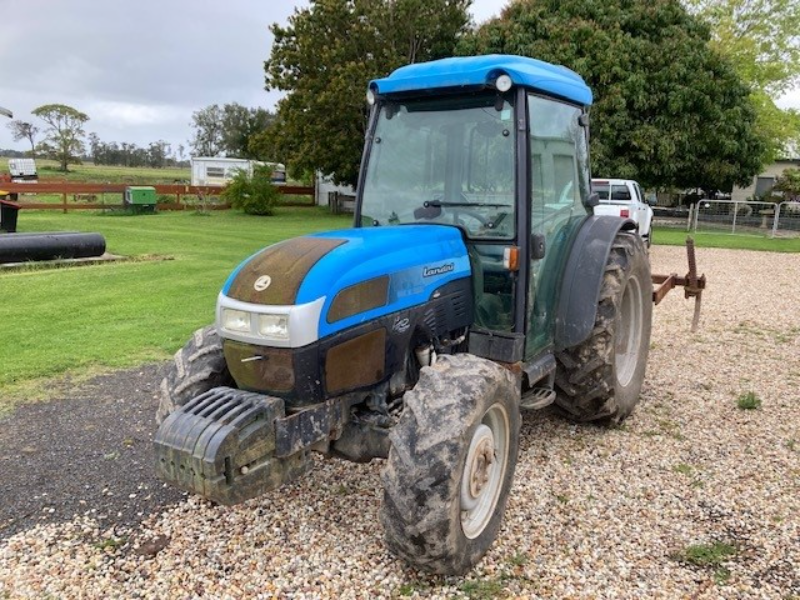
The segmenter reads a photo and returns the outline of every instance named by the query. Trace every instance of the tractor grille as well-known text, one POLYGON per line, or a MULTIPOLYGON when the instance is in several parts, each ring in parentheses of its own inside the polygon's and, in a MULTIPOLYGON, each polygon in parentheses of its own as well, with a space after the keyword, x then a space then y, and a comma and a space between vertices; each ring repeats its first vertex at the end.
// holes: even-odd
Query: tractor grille
POLYGON ((259 346, 226 340, 223 345, 226 362, 233 377, 239 387, 245 389, 262 390, 268 393, 279 394, 285 394, 293 391, 295 387, 295 371, 293 355, 291 349, 284 349, 259 346))
POLYGON ((444 296, 426 311, 423 318, 426 327, 438 336, 444 335, 456 327, 464 326, 470 322, 471 300, 465 293, 458 293, 444 296))

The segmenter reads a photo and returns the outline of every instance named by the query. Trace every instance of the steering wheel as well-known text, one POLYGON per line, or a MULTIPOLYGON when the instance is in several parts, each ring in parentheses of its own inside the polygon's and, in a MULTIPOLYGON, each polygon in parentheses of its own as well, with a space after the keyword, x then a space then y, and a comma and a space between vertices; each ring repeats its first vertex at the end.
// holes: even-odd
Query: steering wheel
POLYGON ((472 209, 465 209, 462 207, 448 207, 453 211, 454 221, 458 224, 466 226, 466 225, 459 217, 463 215, 467 216, 479 222, 481 226, 489 228, 491 221, 483 215, 472 209))
MULTIPOLYGON (((487 217, 474 209, 461 206, 450 206, 445 208, 453 211, 454 224, 462 225, 468 229, 469 229, 463 221, 459 219, 459 215, 463 214, 476 220, 482 227, 491 229, 489 226, 491 222, 487 217)), ((465 194, 463 190, 459 190, 460 201, 466 203, 470 203, 470 199, 465 194)))

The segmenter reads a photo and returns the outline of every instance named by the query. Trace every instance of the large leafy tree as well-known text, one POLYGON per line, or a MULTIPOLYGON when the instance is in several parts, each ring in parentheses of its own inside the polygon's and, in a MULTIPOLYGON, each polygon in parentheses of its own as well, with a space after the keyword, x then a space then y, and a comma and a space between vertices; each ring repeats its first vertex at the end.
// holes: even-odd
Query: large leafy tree
POLYGON ((384 76, 403 64, 430 60, 452 55, 459 36, 466 31, 469 20, 467 10, 472 0, 312 0, 308 8, 296 9, 287 26, 272 25, 271 30, 275 38, 270 57, 265 63, 266 88, 289 92, 278 104, 276 125, 252 144, 258 151, 290 164, 295 174, 318 170, 331 175, 337 183, 356 184, 367 119, 364 96, 370 78, 384 76))
POLYGON ((709 189, 725 189, 734 183, 747 184, 760 169, 764 143, 753 127, 755 115, 747 86, 742 83, 727 61, 709 47, 709 28, 699 19, 689 14, 677 0, 517 0, 504 10, 500 17, 488 22, 461 43, 458 50, 463 54, 504 53, 526 55, 565 65, 582 75, 594 92, 595 100, 591 115, 593 173, 601 176, 639 179, 646 187, 703 187, 709 189))
POLYGON ((195 131, 191 145, 196 156, 216 156, 221 155, 240 158, 263 158, 250 152, 250 139, 268 128, 274 119, 274 115, 267 110, 260 108, 249 108, 236 103, 222 105, 214 104, 194 112, 192 116, 192 125, 195 131))
POLYGON ((83 126, 90 119, 86 114, 72 107, 61 104, 47 104, 33 110, 32 114, 43 120, 47 125, 44 142, 41 147, 47 154, 59 162, 61 171, 67 171, 69 163, 80 163, 80 157, 84 150, 83 138, 85 134, 83 126))
POLYGON ((274 120, 275 116, 272 112, 261 108, 248 108, 235 104, 225 104, 223 114, 223 145, 227 154, 233 156, 247 158, 268 160, 273 157, 259 155, 250 148, 250 140, 256 136, 268 130, 274 120))
POLYGON ((686 0, 689 8, 709 23, 712 33, 712 46, 729 59, 737 73, 751 88, 751 98, 757 110, 757 125, 767 138, 766 160, 770 161, 800 147, 800 113, 795 109, 780 109, 774 100, 800 83, 800 3, 795 0, 686 0))
POLYGON ((712 26, 712 45, 728 56, 741 76, 756 88, 777 94, 785 92, 800 82, 800 4, 795 0, 686 0, 691 10, 702 17, 712 26))

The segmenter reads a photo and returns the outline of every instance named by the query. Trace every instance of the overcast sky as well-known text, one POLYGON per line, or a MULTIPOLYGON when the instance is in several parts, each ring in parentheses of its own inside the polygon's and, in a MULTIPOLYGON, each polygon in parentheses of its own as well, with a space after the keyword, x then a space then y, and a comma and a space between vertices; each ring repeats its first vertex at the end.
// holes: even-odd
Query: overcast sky
MULTIPOLYGON (((0 105, 14 111, 16 118, 42 125, 29 111, 45 103, 66 103, 88 114, 87 133, 96 132, 103 141, 131 142, 144 146, 159 139, 187 146, 192 133, 190 123, 192 112, 207 105, 235 102, 249 106, 274 107, 278 94, 263 91, 263 62, 269 55, 272 39, 267 27, 274 22, 285 24, 295 7, 307 5, 306 0, 136 0, 0 0, 0 105)), ((474 0, 472 13, 477 23, 499 14, 507 0, 474 0)), ((27 149, 24 141, 14 143, 4 117, 0 116, 0 148, 27 149)), ((796 93, 779 104, 800 106, 800 93, 796 93)))
MULTIPOLYGON (((136 0, 0 0, 0 105, 13 111, 16 118, 42 125, 29 111, 47 102, 71 105, 90 116, 85 132, 97 132, 103 141, 131 142, 144 146, 159 139, 187 146, 192 133, 189 123, 193 111, 211 104, 236 102, 249 106, 273 108, 280 94, 264 91, 263 61, 269 56, 272 40, 269 25, 276 22, 285 24, 296 7, 308 5, 306 1, 278 0, 136 0)), ((507 0, 475 0, 472 7, 473 18, 479 22, 499 13, 507 0)), ((7 126, 8 119, 0 115, 0 148, 28 149, 24 141, 15 143, 7 126)))

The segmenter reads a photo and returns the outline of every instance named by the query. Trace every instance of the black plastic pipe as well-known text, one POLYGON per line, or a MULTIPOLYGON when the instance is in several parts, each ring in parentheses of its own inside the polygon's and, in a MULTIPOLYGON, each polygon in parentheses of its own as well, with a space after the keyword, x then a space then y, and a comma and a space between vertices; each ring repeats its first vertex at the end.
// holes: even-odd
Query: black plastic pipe
POLYGON ((0 263, 8 263, 62 259, 97 257, 105 254, 106 244, 104 237, 98 233, 64 232, 47 233, 15 234, 0 234, 0 263))

